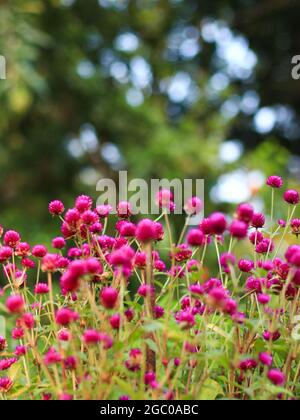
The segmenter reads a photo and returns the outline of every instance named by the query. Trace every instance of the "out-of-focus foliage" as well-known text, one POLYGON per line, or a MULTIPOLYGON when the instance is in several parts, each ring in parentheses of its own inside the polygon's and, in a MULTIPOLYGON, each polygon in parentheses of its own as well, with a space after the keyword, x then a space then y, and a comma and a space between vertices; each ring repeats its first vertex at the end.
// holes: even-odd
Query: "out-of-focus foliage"
POLYGON ((224 203, 215 180, 223 173, 250 177, 250 195, 258 186, 263 173, 286 172, 288 166, 296 179, 299 175, 299 126, 296 115, 300 108, 297 82, 291 79, 291 57, 300 52, 298 16, 300 9, 299 1, 279 1, 160 0, 1 0, 0 5, 0 53, 7 59, 7 81, 0 80, 0 189, 2 222, 38 232, 46 200, 58 196, 65 199, 77 192, 95 192, 95 183, 102 175, 116 177, 118 169, 128 169, 131 177, 196 177, 205 177, 207 190, 217 202, 224 203), (236 139, 223 148, 220 143, 230 139, 236 139), (258 168, 262 173, 251 173, 258 168))

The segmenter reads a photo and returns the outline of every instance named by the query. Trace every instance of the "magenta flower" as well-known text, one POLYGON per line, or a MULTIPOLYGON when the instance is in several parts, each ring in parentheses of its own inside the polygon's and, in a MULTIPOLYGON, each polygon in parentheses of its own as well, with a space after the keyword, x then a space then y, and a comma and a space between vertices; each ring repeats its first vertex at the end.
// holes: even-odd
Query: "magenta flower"
POLYGON ((268 178, 266 184, 271 187, 274 188, 280 189, 283 185, 283 179, 279 176, 273 175, 268 178))

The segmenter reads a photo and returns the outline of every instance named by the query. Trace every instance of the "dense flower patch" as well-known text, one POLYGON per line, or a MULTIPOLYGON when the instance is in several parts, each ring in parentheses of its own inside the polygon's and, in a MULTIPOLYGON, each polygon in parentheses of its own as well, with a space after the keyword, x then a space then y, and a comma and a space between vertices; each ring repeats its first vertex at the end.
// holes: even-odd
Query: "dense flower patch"
MULTIPOLYGON (((74 208, 66 210, 62 202, 54 200, 49 206, 50 215, 61 219, 61 235, 53 239, 51 251, 43 245, 30 245, 22 240, 18 232, 1 230, 0 260, 7 285, 1 290, 2 310, 6 312, 7 323, 15 323, 7 338, 0 337, 0 395, 2 399, 124 399, 298 399, 300 394, 299 377, 300 372, 299 339, 294 321, 299 314, 300 280, 300 247, 297 243, 300 232, 300 220, 294 218, 299 199, 298 191, 290 190, 280 193, 287 205, 287 217, 276 222, 274 204, 284 183, 281 178, 273 175, 267 181, 272 197, 271 217, 256 212, 250 204, 241 204, 232 217, 217 212, 204 219, 197 228, 184 227, 179 244, 172 238, 170 215, 174 209, 172 192, 163 190, 157 198, 163 212, 157 221, 145 219, 136 224, 132 222, 130 203, 119 203, 117 221, 109 206, 94 207, 91 197, 81 196, 76 199, 74 208), (205 263, 206 257, 215 253, 215 271, 210 275, 205 263), (108 224, 116 223, 114 236, 106 235, 108 224), (168 258, 164 258, 166 239, 169 243, 168 258), (292 237, 295 244, 286 246, 286 237, 292 237)), ((185 206, 188 217, 201 211, 202 202, 194 196, 185 206)))

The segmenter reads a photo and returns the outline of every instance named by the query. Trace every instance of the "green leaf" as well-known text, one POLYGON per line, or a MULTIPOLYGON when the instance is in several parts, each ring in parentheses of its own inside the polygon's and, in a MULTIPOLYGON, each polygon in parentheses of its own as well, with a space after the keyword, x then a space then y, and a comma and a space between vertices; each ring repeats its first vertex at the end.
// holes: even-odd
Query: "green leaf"
POLYGON ((208 400, 216 400, 218 396, 224 396, 224 393, 222 387, 215 381, 209 378, 204 382, 204 383, 199 396, 199 400, 203 401, 208 400))

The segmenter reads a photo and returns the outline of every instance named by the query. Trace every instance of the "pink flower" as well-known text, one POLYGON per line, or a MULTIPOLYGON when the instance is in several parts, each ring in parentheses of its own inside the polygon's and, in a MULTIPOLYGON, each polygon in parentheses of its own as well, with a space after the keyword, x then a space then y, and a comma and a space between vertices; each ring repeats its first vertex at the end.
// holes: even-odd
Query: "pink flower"
POLYGON ((189 312, 187 311, 183 311, 176 317, 178 322, 182 324, 183 328, 192 328, 195 324, 195 319, 193 315, 189 312))
POLYGON ((90 329, 92 330, 86 330, 83 335, 83 342, 87 345, 91 345, 96 344, 101 342, 103 345, 103 349, 107 349, 111 348, 113 344, 113 339, 112 341, 111 337, 104 333, 101 333, 95 330, 90 329))
POLYGON ((5 338, 1 336, 0 337, 0 352, 4 350, 5 350, 7 343, 5 338))
POLYGON ((136 267, 141 268, 145 268, 147 264, 147 257, 146 253, 142 252, 138 252, 135 257, 134 264, 136 267))
POLYGON ((93 201, 91 197, 85 195, 81 195, 76 198, 75 204, 75 208, 81 213, 83 213, 91 209, 93 204, 93 201))
POLYGON ((243 239, 247 237, 248 230, 248 226, 245 222, 239 221, 233 221, 230 227, 230 234, 235 238, 239 239, 243 239))
POLYGON ((24 330, 22 328, 18 327, 17 327, 12 330, 12 338, 15 340, 19 340, 23 338, 24 336, 24 330))
POLYGON ((47 353, 44 357, 44 362, 46 366, 50 366, 51 365, 60 363, 62 361, 62 357, 61 356, 55 349, 56 348, 51 347, 47 353))
POLYGON ((0 392, 8 392, 13 385, 13 384, 12 380, 6 377, 2 377, 1 379, 0 377, 0 392))
POLYGON ((155 319, 159 319, 163 317, 165 312, 163 307, 156 305, 154 308, 154 315, 155 319))
POLYGON ((253 261, 243 259, 239 261, 238 266, 241 272, 247 273, 251 272, 254 268, 255 266, 253 261))
POLYGON ((264 238, 262 242, 258 243, 256 247, 256 252, 259 254, 265 254, 268 252, 273 252, 274 250, 274 243, 268 238, 264 238))
POLYGON ((263 305, 265 305, 269 303, 271 299, 272 298, 268 295, 264 294, 259 294, 258 297, 258 302, 263 305))
POLYGON ((43 245, 37 245, 33 247, 32 251, 32 255, 36 257, 37 258, 43 258, 47 253, 47 248, 43 245))
POLYGON ((130 238, 133 237, 131 238, 135 237, 136 233, 136 226, 132 223, 124 221, 120 227, 119 231, 121 235, 122 236, 130 238))
POLYGON ((239 367, 242 371, 253 370, 257 368, 258 364, 256 360, 252 359, 247 359, 241 362, 240 361, 239 367))
POLYGON ((29 244, 25 242, 20 242, 22 243, 18 243, 16 247, 16 251, 15 252, 17 256, 21 257, 25 257, 29 255, 30 253, 30 246, 29 244))
POLYGON ((75 356, 69 356, 64 359, 64 366, 66 370, 75 370, 77 365, 77 360, 75 356))
POLYGON ((174 211, 175 209, 175 205, 173 201, 174 200, 174 196, 172 192, 170 190, 166 189, 163 189, 159 191, 156 196, 156 204, 161 208, 168 209, 166 210, 174 211))
POLYGON ((246 203, 240 205, 237 210, 237 216, 238 220, 242 221, 248 224, 249 224, 252 219, 254 212, 253 206, 250 204, 246 203))
POLYGON ((298 236, 300 235, 300 219, 293 219, 291 222, 292 233, 298 236))
POLYGON ((217 235, 223 235, 227 227, 227 223, 225 215, 221 213, 216 212, 211 215, 209 219, 210 219, 210 225, 212 234, 217 235))
POLYGON ((140 296, 145 297, 153 295, 155 292, 155 290, 153 286, 144 284, 139 287, 137 292, 140 296))
POLYGON ((106 308, 109 309, 113 309, 116 305, 118 298, 118 291, 115 289, 111 287, 105 287, 101 292, 100 296, 102 305, 106 308))
POLYGON ((54 254, 50 254, 48 253, 43 257, 41 265, 42 271, 47 272, 55 272, 57 269, 57 264, 59 256, 60 255, 54 254))
POLYGON ((197 247, 204 245, 205 238, 203 232, 199 229, 194 229, 190 230, 187 236, 187 242, 190 246, 197 247))
POLYGON ((290 262, 292 262, 290 263, 298 268, 300 268, 300 252, 295 252, 291 258, 290 262))
POLYGON ((11 369, 9 368, 19 360, 16 358, 12 358, 8 359, 4 359, 0 360, 0 371, 11 369))
POLYGON ((270 367, 272 366, 273 361, 273 357, 268 353, 260 353, 259 358, 260 362, 264 365, 270 367))
POLYGON ((116 267, 124 267, 131 268, 133 263, 133 260, 135 256, 135 252, 131 247, 127 246, 124 246, 117 250, 112 253, 109 260, 110 264, 116 267))
POLYGON ((118 330, 120 328, 121 322, 121 318, 120 314, 115 314, 111 316, 109 320, 110 324, 112 328, 118 330))
POLYGON ((6 306, 9 312, 14 314, 18 314, 23 312, 25 304, 24 299, 19 295, 13 295, 9 297, 6 302, 6 306))
POLYGON ((18 357, 21 357, 26 355, 27 351, 27 347, 23 345, 19 345, 17 346, 16 346, 14 354, 18 357))
POLYGON ((96 211, 101 218, 107 218, 112 211, 112 207, 108 205, 101 205, 96 207, 96 211))
POLYGON ((34 291, 36 295, 37 294, 40 295, 49 293, 49 288, 47 284, 45 283, 38 283, 35 287, 34 291))
POLYGON ((139 223, 137 227, 136 236, 139 241, 143 243, 149 243, 147 242, 155 241, 157 237, 155 224, 152 220, 148 219, 145 219, 140 222, 139 223))
POLYGON ((35 323, 34 316, 30 313, 26 313, 20 318, 19 322, 21 326, 25 327, 30 330, 34 328, 35 323))
POLYGON ((86 269, 87 273, 95 275, 99 275, 103 274, 103 267, 101 263, 95 258, 90 258, 85 261, 86 266, 86 269))
POLYGON ((4 236, 4 244, 9 247, 14 248, 18 245, 21 239, 21 238, 18 232, 11 230, 9 232, 8 230, 4 236))
POLYGON ((58 200, 54 200, 56 201, 52 201, 49 205, 49 210, 50 214, 54 216, 55 215, 61 215, 64 211, 65 210, 64 206, 62 202, 58 200))
POLYGON ((281 177, 279 176, 273 175, 275 176, 270 176, 267 180, 266 184, 271 187, 274 188, 280 189, 283 185, 283 181, 281 177))
POLYGON ((71 340, 72 336, 70 332, 66 329, 63 329, 58 332, 58 339, 61 341, 67 342, 71 340))
POLYGON ((275 342, 279 340, 281 336, 280 332, 278 331, 273 332, 269 331, 265 331, 263 334, 263 338, 268 342, 273 341, 271 342, 275 342))
POLYGON ((77 321, 79 318, 79 317, 78 313, 74 312, 67 308, 61 308, 63 309, 59 309, 56 313, 55 319, 57 324, 64 326, 66 326, 73 322, 77 321))
POLYGON ((265 224, 265 216, 261 213, 255 213, 253 216, 251 223, 253 227, 257 229, 262 228, 265 224))
POLYGON ((91 226, 94 224, 99 222, 99 218, 98 214, 90 210, 86 210, 81 216, 81 220, 82 218, 83 223, 89 226, 91 226))
POLYGON ((192 250, 185 244, 181 244, 175 249, 173 254, 171 254, 171 257, 176 259, 175 260, 178 262, 186 261, 190 259, 192 255, 192 250))
POLYGON ((66 214, 65 216, 65 220, 71 228, 76 228, 77 226, 81 216, 79 211, 76 209, 69 209, 66 214))
POLYGON ((5 246, 5 247, 0 248, 0 262, 4 262, 12 258, 13 252, 12 248, 8 247, 5 246))
POLYGON ((284 200, 289 204, 293 205, 297 205, 299 202, 299 193, 295 190, 289 190, 284 193, 284 200))
POLYGON ((201 199, 197 197, 191 197, 187 202, 185 206, 185 210, 188 215, 194 215, 198 214, 202 211, 203 207, 203 203, 201 199))
POLYGON ((132 214, 132 209, 130 204, 131 203, 123 201, 125 202, 120 202, 117 207, 118 217, 122 219, 129 219, 132 214))
POLYGON ((276 369, 271 369, 268 374, 268 378, 274 385, 278 386, 282 386, 284 385, 286 381, 286 377, 285 376, 280 370, 276 369))
POLYGON ((64 238, 62 237, 57 237, 53 239, 52 244, 53 248, 58 249, 62 249, 66 246, 66 242, 64 238))

